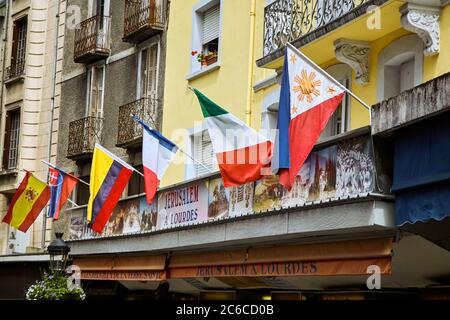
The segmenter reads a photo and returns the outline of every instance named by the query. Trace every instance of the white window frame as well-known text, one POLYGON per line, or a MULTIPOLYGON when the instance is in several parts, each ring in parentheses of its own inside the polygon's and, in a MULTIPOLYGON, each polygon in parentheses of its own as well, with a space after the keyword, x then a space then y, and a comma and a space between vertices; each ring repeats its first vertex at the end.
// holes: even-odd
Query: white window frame
POLYGON ((156 95, 159 95, 159 83, 161 55, 161 44, 160 37, 158 36, 147 41, 142 44, 138 47, 137 58, 137 72, 136 81, 137 79, 136 86, 136 100, 143 98, 141 91, 141 72, 142 56, 142 52, 147 49, 148 50, 153 46, 157 45, 157 52, 156 75, 156 80, 155 78, 156 83, 155 88, 156 86, 156 95))
POLYGON ((95 69, 102 69, 102 83, 103 85, 101 98, 99 110, 98 109, 101 118, 102 117, 104 112, 104 104, 105 90, 106 84, 105 86, 106 76, 106 67, 105 63, 100 65, 92 65, 87 67, 87 78, 86 85, 87 85, 86 89, 87 91, 86 98, 85 117, 86 117, 90 116, 91 112, 92 87, 93 81, 92 82, 93 76, 93 72, 91 72, 95 69))
POLYGON ((193 6, 192 13, 192 30, 191 51, 196 50, 200 53, 203 47, 202 38, 202 33, 203 13, 207 10, 216 5, 220 5, 219 30, 218 53, 217 62, 209 66, 202 68, 201 64, 197 61, 196 56, 190 56, 190 73, 187 77, 187 80, 192 80, 199 76, 210 72, 216 69, 220 66, 221 47, 223 12, 223 1, 219 0, 200 0, 197 4, 193 6))

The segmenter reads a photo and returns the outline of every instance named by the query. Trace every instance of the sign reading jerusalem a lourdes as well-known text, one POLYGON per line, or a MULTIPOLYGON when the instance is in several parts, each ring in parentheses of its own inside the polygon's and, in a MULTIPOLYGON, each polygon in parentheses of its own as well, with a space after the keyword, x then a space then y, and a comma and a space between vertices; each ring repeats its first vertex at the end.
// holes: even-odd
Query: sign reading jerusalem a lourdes
POLYGON ((157 229, 171 228, 188 225, 196 223, 204 222, 208 220, 208 191, 205 180, 200 182, 162 192, 158 196, 158 211, 157 229))

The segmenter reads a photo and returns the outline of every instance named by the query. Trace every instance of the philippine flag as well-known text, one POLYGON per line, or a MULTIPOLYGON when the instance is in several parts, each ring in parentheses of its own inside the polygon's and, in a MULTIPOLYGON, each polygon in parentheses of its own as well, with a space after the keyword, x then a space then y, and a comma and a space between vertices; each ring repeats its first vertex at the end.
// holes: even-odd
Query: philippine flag
POLYGON ((331 117, 343 99, 345 92, 341 85, 335 80, 329 76, 294 47, 288 44, 286 50, 279 104, 278 121, 278 135, 276 141, 274 159, 271 166, 279 173, 281 184, 290 190, 300 169, 310 153, 331 117))
POLYGON ((163 176, 178 150, 177 146, 158 132, 148 126, 140 119, 134 116, 132 117, 143 126, 143 148, 142 152, 143 158, 144 177, 146 197, 148 204, 151 204, 158 188, 161 180, 163 176))
POLYGON ((50 199, 48 214, 48 216, 53 218, 55 220, 59 219, 59 214, 63 206, 70 196, 73 190, 77 183, 77 179, 67 174, 63 171, 56 168, 50 167, 49 170, 50 199))

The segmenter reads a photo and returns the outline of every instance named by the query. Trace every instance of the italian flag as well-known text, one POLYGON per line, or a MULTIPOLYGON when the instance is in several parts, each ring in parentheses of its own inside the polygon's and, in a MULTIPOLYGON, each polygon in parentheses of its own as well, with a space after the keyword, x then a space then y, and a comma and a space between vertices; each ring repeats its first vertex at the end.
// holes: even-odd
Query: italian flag
POLYGON ((272 143, 265 137, 261 135, 242 121, 219 106, 196 89, 193 89, 199 101, 206 124, 211 140, 225 187, 238 186, 258 180, 263 176, 271 174, 270 164, 272 153, 272 143))

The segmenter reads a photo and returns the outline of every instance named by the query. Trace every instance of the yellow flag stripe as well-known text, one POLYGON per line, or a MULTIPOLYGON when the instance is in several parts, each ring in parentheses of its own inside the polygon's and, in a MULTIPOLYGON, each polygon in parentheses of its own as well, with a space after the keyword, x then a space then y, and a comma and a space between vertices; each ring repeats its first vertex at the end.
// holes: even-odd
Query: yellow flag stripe
POLYGON ((93 202, 105 179, 114 161, 115 160, 106 153, 100 149, 96 147, 94 151, 91 170, 90 181, 90 196, 88 204, 87 220, 91 222, 92 216, 92 210, 93 202))
POLYGON ((47 186, 45 183, 36 178, 32 175, 30 175, 27 186, 24 191, 17 200, 12 210, 12 217, 10 225, 18 229, 22 224, 32 209, 33 206, 47 186))

